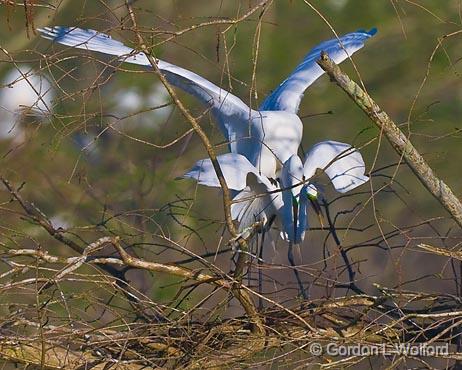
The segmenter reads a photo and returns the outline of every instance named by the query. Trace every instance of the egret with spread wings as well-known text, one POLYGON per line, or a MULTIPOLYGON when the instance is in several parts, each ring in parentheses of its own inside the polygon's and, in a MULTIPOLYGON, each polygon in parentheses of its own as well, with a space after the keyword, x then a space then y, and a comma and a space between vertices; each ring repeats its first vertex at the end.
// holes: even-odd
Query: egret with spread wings
MULTIPOLYGON (((308 219, 308 211, 310 203, 317 198, 319 190, 316 182, 315 175, 318 169, 322 170, 329 178, 336 191, 343 193, 350 191, 367 182, 369 178, 365 175, 365 165, 361 153, 348 144, 334 141, 325 141, 314 145, 308 152, 303 163, 298 155, 292 155, 283 165, 277 183, 272 182, 270 178, 260 175, 258 171, 244 156, 234 153, 229 153, 216 157, 229 188, 239 192, 231 207, 233 218, 237 219, 245 226, 252 223, 256 215, 266 223, 275 218, 281 230, 281 237, 289 243, 288 258, 291 265, 295 266, 292 250, 293 245, 301 243, 309 226, 308 219)), ((199 184, 211 187, 220 187, 220 183, 213 167, 211 160, 207 158, 197 162, 195 166, 182 177, 195 179, 199 184)), ((302 283, 297 270, 294 269, 301 293, 306 298, 302 283)))
MULTIPOLYGON (((297 152, 302 138, 303 124, 297 115, 300 102, 305 90, 325 72, 315 62, 325 50, 336 63, 340 63, 364 46, 364 42, 376 33, 376 29, 368 31, 361 30, 321 43, 309 52, 288 78, 279 85, 264 101, 258 110, 252 109, 239 98, 193 72, 161 60, 157 60, 157 65, 169 83, 194 96, 211 111, 228 143, 231 152, 243 155, 263 176, 271 176, 288 159, 297 152)), ((42 36, 55 42, 76 48, 94 51, 113 56, 123 62, 151 67, 149 60, 144 53, 140 53, 105 34, 96 31, 72 27, 55 26, 40 29, 42 36)))
MULTIPOLYGON (((263 102, 258 110, 253 109, 231 93, 190 71, 158 59, 157 66, 169 83, 194 96, 210 110, 229 144, 230 153, 217 157, 229 188, 238 192, 233 201, 232 216, 239 221, 241 229, 259 219, 268 226, 276 217, 282 226, 281 236, 289 242, 289 261, 293 266, 292 245, 301 242, 308 227, 308 201, 317 195, 317 188, 308 182, 317 168, 324 169, 338 191, 347 191, 365 182, 368 178, 364 176, 364 163, 360 154, 346 144, 331 141, 318 144, 309 152, 304 166, 297 154, 303 131, 303 125, 297 114, 301 100, 306 89, 325 72, 316 64, 323 50, 336 62, 340 63, 364 46, 364 42, 376 33, 376 28, 369 31, 361 30, 321 43, 310 51, 295 69, 263 102), (342 150, 354 150, 343 158, 337 158, 342 150)), ((93 30, 58 26, 39 30, 44 37, 67 46, 99 52, 117 57, 118 61, 152 67, 146 55, 126 46, 107 35, 93 30)), ((200 160, 184 177, 193 178, 203 185, 218 187, 219 183, 210 159, 200 160)), ((300 277, 294 269, 302 295, 306 298, 300 277)))

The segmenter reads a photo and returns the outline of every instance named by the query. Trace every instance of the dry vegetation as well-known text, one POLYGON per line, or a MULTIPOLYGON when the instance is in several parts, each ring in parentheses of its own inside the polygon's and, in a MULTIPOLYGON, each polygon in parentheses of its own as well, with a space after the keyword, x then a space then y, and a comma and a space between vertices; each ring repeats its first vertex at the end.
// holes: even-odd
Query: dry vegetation
MULTIPOLYGON (((223 180, 221 193, 173 180, 205 153, 213 160, 225 148, 210 118, 193 100, 173 89, 156 67, 154 56, 171 45, 181 45, 179 54, 166 51, 162 58, 183 65, 174 58, 187 50, 206 66, 197 70, 208 79, 207 65, 225 88, 231 88, 253 107, 264 92, 258 86, 259 66, 269 51, 260 45, 268 27, 274 27, 281 7, 299 7, 328 30, 337 28, 328 11, 312 2, 237 1, 232 5, 220 4, 221 16, 165 18, 165 14, 154 19, 155 6, 142 1, 98 2, 94 16, 84 7, 76 23, 120 36, 150 57, 154 71, 134 69, 95 54, 70 51, 36 38, 35 27, 75 21, 68 13, 80 11, 70 2, 19 1, 1 1, 0 18, 14 33, 0 41, 2 69, 27 61, 49 77, 58 93, 44 120, 27 111, 20 119, 27 129, 23 143, 12 140, 1 142, 0 238, 0 362, 3 368, 81 369, 238 368, 458 368, 462 362, 462 272, 460 183, 443 177, 450 171, 436 166, 420 138, 451 151, 449 158, 460 156, 460 130, 441 126, 428 134, 419 125, 431 114, 432 104, 460 90, 460 51, 450 43, 461 39, 461 22, 441 21, 445 28, 422 59, 420 73, 405 108, 382 92, 380 108, 363 70, 367 69, 368 45, 362 52, 362 64, 345 66, 345 74, 325 56, 320 62, 331 78, 325 80, 323 101, 331 95, 365 126, 350 128, 368 164, 372 181, 352 194, 335 197, 327 186, 323 208, 324 222, 318 224, 314 216, 307 240, 300 247, 297 266, 310 293, 310 301, 297 299, 297 288, 285 256, 287 247, 275 231, 262 240, 258 224, 240 233, 230 216, 230 194, 223 180), (117 89, 139 83, 141 93, 160 80, 168 92, 168 116, 150 116, 157 127, 124 128, 163 108, 163 104, 143 106, 135 112, 112 113, 116 109, 105 100, 117 89), (333 356, 325 352, 330 344, 368 348, 372 353, 333 356), (446 57, 444 72, 432 80, 431 68, 441 53, 446 57), (249 59, 236 57, 241 32, 251 50, 249 59), (447 348, 447 353, 414 354, 409 348, 447 348), (82 132, 92 138, 77 150, 69 149, 82 132), (193 49, 212 33, 214 39, 205 51, 193 49), (265 244, 263 261, 257 262, 257 249, 265 244), (238 79, 239 68, 247 68, 247 78, 238 79), (321 344, 324 352, 316 353, 312 343, 321 344), (258 287, 258 272, 263 274, 263 288, 258 287), (125 81, 118 88, 115 80, 125 81)), ((381 1, 396 11, 395 27, 384 27, 383 34, 405 31, 407 11, 437 18, 437 12, 415 1, 381 1)), ((314 92, 312 114, 322 121, 324 106, 314 92)), ((195 6, 181 2, 162 1, 176 11, 195 6)), ((386 48, 370 46, 375 65, 386 48)), ((458 121, 461 117, 448 110, 439 119, 458 121)), ((206 12, 206 5, 199 1, 199 10, 206 12)))

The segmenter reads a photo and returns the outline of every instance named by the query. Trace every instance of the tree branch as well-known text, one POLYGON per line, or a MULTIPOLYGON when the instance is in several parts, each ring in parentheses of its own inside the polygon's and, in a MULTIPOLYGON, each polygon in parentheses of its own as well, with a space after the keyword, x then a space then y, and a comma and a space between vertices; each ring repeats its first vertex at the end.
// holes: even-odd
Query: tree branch
POLYGON ((386 138, 395 150, 405 161, 420 181, 425 187, 439 202, 447 211, 462 229, 462 204, 449 187, 442 180, 437 177, 432 169, 406 136, 399 128, 396 124, 359 85, 350 79, 329 57, 326 52, 322 52, 318 64, 347 94, 363 111, 385 135, 386 138))
MULTIPOLYGON (((231 201, 230 192, 219 164, 217 158, 214 148, 204 131, 197 121, 183 104, 176 94, 172 87, 159 69, 155 59, 151 54, 141 34, 138 30, 135 14, 129 1, 125 1, 131 19, 140 49, 146 56, 152 67, 154 72, 165 87, 174 102, 184 117, 191 125, 194 130, 201 140, 208 154, 220 183, 223 193, 223 202, 225 219, 228 230, 233 238, 237 237, 238 233, 232 219, 231 212, 231 201)), ((234 287, 232 291, 234 295, 239 301, 250 318, 253 322, 252 329, 260 338, 259 344, 254 343, 257 353, 264 345, 265 328, 259 316, 253 301, 249 293, 241 289, 240 282, 248 258, 247 253, 249 250, 247 241, 241 237, 236 240, 239 244, 241 251, 238 256, 234 275, 238 283, 234 287)))

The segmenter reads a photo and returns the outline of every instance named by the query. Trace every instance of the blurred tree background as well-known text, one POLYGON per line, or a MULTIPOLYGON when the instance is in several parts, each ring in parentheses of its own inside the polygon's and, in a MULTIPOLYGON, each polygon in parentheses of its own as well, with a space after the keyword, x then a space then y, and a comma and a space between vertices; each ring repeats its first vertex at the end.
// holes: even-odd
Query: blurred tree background
MULTIPOLYGON (((206 257, 224 271, 234 268, 223 219, 222 192, 176 179, 207 153, 152 71, 118 63, 106 56, 63 47, 41 38, 34 28, 50 25, 64 25, 99 30, 136 48, 135 38, 124 1, 37 1, 15 2, 7 0, 0 3, 0 87, 3 98, 15 90, 7 75, 21 66, 50 82, 49 101, 39 114, 25 108, 15 118, 15 130, 1 128, 0 147, 0 173, 50 220, 53 227, 84 246, 103 236, 119 236, 130 251, 142 259, 169 262, 189 259, 183 248, 206 257)), ((230 91, 254 108, 283 80, 314 45, 334 37, 332 29, 340 35, 360 29, 378 28, 378 34, 353 58, 355 67, 347 60, 341 68, 357 81, 361 80, 371 96, 396 121, 440 177, 461 197, 460 176, 462 96, 462 2, 458 0, 437 1, 377 0, 273 1, 236 24, 216 21, 240 18, 259 3, 251 0, 220 1, 140 0, 133 2, 138 25, 156 57, 191 70, 230 91)), ((324 75, 305 93, 300 112, 304 126, 302 150, 323 139, 353 143, 362 153, 372 181, 348 196, 338 197, 326 183, 325 191, 341 242, 348 252, 359 288, 370 294, 379 294, 382 286, 404 291, 413 290, 430 294, 462 295, 460 270, 457 260, 422 252, 416 245, 424 243, 446 248, 460 247, 462 233, 455 223, 423 187, 365 115, 324 75)), ((326 225, 321 225, 313 213, 310 218, 311 227, 297 257, 307 286, 313 298, 342 297, 352 291, 335 285, 335 281, 348 282, 348 275, 326 225)), ((63 258, 76 253, 48 234, 44 228, 26 217, 6 189, 0 189, 0 250, 40 247, 63 258)), ((206 308, 226 301, 226 293, 210 294, 205 287, 186 295, 176 279, 166 274, 129 270, 127 280, 147 301, 170 305, 172 317, 183 314, 207 297, 206 308)), ((81 294, 94 285, 82 278, 82 282, 65 281, 58 288, 70 296, 65 302, 50 292, 56 306, 49 309, 60 323, 83 317, 107 322, 118 321, 114 312, 105 308, 111 296, 110 287, 102 285, 82 299, 81 294)), ((286 246, 274 231, 265 250, 265 290, 274 301, 294 300, 298 291, 286 262, 286 246)), ((34 285, 26 289, 0 289, 0 316, 7 316, 21 307, 27 311, 35 307, 34 285)), ((220 153, 226 151, 224 140, 213 121, 195 99, 179 91, 179 95, 200 122, 220 153)), ((216 311, 195 313, 199 317, 231 316, 241 312, 234 300, 230 311, 219 305, 216 311)), ((110 303, 125 307, 127 317, 136 316, 125 301, 110 303)), ((0 276, 12 267, 7 262, 0 265, 0 276)), ((96 274, 95 266, 86 266, 81 273, 96 274)), ((115 251, 107 247, 103 254, 116 257, 115 251)), ((19 277, 34 276, 32 269, 19 277)))

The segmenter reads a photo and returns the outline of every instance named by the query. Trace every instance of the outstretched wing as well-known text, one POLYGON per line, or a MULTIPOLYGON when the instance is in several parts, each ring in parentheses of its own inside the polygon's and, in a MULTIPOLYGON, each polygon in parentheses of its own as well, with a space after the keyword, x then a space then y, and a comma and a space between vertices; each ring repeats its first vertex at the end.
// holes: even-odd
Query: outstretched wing
MULTIPOLYGON (((241 231, 250 226, 257 221, 263 221, 265 224, 277 211, 283 205, 279 193, 275 192, 278 188, 271 184, 269 180, 259 174, 257 170, 244 156, 233 153, 228 153, 216 157, 228 187, 239 192, 234 198, 231 207, 231 214, 233 219, 239 221, 239 230, 241 231)), ((192 169, 182 176, 184 178, 190 178, 196 180, 199 184, 211 187, 221 187, 212 163, 208 157, 207 159, 199 160, 192 169)))
MULTIPOLYGON (((238 125, 244 125, 248 122, 251 115, 251 110, 242 100, 198 75, 190 71, 158 59, 158 67, 164 74, 169 83, 194 96, 209 108, 215 116, 225 137, 229 141, 235 131, 239 129, 238 125)), ((150 62, 144 53, 140 53, 105 34, 90 30, 73 27, 56 26, 39 29, 43 37, 58 43, 76 48, 94 51, 109 55, 116 56, 120 61, 150 67, 150 62)))
MULTIPOLYGON (((260 183, 270 186, 269 181, 258 173, 258 170, 242 155, 234 153, 227 153, 217 157, 217 159, 228 187, 233 190, 242 191, 247 185, 247 175, 252 172, 257 178, 260 183)), ((208 157, 207 159, 199 160, 192 169, 182 176, 184 178, 190 178, 196 180, 199 184, 211 187, 221 187, 220 183, 211 161, 208 157)))
POLYGON ((305 90, 325 72, 317 65, 317 61, 320 57, 321 52, 324 51, 328 53, 329 57, 339 64, 358 50, 364 46, 364 42, 376 33, 377 29, 374 28, 369 31, 362 30, 344 35, 344 36, 323 42, 311 50, 286 80, 281 83, 270 95, 266 97, 260 107, 260 110, 281 110, 296 114, 299 109, 299 105, 305 90))
POLYGON ((311 178, 315 173, 317 168, 323 170, 331 180, 334 187, 338 192, 343 193, 350 191, 368 181, 369 177, 365 176, 365 166, 364 161, 360 153, 349 144, 333 141, 325 141, 314 145, 306 155, 304 167, 304 175, 307 180, 311 178))

